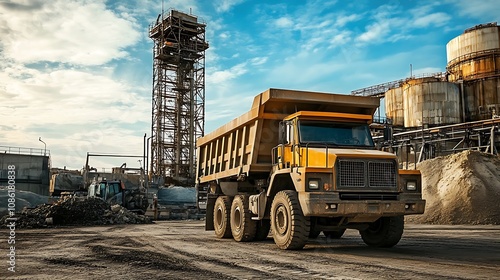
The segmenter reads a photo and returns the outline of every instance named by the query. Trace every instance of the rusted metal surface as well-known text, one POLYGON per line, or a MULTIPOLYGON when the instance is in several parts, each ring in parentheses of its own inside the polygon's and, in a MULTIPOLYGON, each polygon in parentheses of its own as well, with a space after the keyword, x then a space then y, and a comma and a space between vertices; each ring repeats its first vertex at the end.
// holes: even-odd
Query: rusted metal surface
POLYGON ((500 115, 500 76, 487 78, 464 82, 463 86, 464 90, 466 119, 468 121, 472 121, 492 118, 495 115, 500 115))
POLYGON ((494 76, 500 74, 500 26, 494 23, 474 27, 467 30, 462 34, 449 41, 446 46, 447 52, 447 69, 449 81, 472 80, 494 76))
POLYGON ((392 120, 392 124, 396 126, 404 126, 404 111, 403 92, 403 88, 398 86, 397 88, 389 89, 385 94, 385 106, 386 116, 392 120))
POLYGON ((405 127, 416 127, 424 125, 437 125, 459 123, 461 120, 460 115, 460 95, 458 86, 453 83, 420 79, 408 81, 403 88, 404 114, 404 123, 405 127))

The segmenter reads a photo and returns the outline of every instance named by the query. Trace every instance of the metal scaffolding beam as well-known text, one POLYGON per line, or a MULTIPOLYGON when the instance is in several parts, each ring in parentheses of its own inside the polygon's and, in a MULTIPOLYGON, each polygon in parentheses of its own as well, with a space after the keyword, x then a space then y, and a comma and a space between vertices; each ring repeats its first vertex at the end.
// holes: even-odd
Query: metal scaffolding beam
POLYGON ((408 167, 408 163, 418 163, 423 160, 455 153, 465 150, 475 150, 493 154, 499 154, 500 148, 500 118, 494 118, 485 120, 440 126, 425 128, 409 128, 409 129, 393 127, 387 123, 383 126, 376 124, 372 125, 372 134, 374 134, 374 141, 379 149, 393 152, 397 154, 403 167, 408 167), (401 131, 394 132, 395 129, 399 129, 401 131))
POLYGON ((188 181, 195 178, 195 163, 196 139, 204 135, 205 109, 205 51, 209 46, 205 39, 205 24, 198 21, 197 17, 174 10, 170 10, 165 13, 159 15, 156 22, 149 27, 149 37, 154 41, 153 56, 152 125, 151 164, 151 175, 162 178, 169 178, 179 181, 188 181))

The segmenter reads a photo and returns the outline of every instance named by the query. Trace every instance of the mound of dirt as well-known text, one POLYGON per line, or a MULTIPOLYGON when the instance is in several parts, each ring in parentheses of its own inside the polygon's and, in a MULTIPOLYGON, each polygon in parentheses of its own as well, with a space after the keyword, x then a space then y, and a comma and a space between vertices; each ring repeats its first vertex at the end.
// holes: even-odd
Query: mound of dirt
MULTIPOLYGON (((152 223, 149 217, 138 215, 118 205, 111 205, 104 201, 97 198, 91 198, 69 197, 53 204, 46 204, 40 205, 35 208, 24 208, 21 213, 15 215, 17 228, 34 228, 45 227, 53 225, 92 225, 121 224, 130 223, 137 224, 152 223)), ((0 224, 8 224, 7 215, 0 219, 0 224)))
POLYGON ((438 224, 500 224, 500 208, 498 204, 500 197, 500 157, 475 151, 465 151, 460 153, 424 161, 417 166, 422 174, 423 185, 422 196, 427 202, 424 215, 407 216, 406 221, 413 223, 438 224))

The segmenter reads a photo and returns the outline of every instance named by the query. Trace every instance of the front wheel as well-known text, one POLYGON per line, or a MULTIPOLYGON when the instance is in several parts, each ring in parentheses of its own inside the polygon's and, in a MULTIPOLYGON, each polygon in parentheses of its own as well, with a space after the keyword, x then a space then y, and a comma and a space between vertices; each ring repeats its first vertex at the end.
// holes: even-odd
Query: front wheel
POLYGON ((404 216, 397 216, 395 217, 383 217, 372 223, 369 226, 366 230, 360 230, 360 234, 363 240, 367 245, 375 247, 382 247, 387 248, 395 246, 400 240, 402 236, 404 229, 404 216))
POLYGON ((281 249, 287 250, 302 249, 306 244, 309 234, 310 226, 309 221, 303 214, 298 199, 296 191, 285 190, 287 191, 281 191, 277 193, 273 200, 271 208, 271 226, 273 234, 273 238, 276 245, 281 249))

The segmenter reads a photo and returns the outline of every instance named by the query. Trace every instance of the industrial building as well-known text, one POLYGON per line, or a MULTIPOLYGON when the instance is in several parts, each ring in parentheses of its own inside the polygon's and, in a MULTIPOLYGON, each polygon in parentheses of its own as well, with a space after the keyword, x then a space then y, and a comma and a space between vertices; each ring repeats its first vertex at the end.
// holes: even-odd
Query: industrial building
POLYGON ((382 136, 381 126, 374 125, 374 130, 380 134, 375 138, 380 148, 393 150, 407 160, 409 155, 413 155, 416 162, 429 158, 471 148, 497 154, 500 148, 499 117, 500 113, 500 27, 496 22, 474 26, 464 31, 464 33, 449 41, 446 46, 447 56, 447 71, 398 80, 353 91, 350 94, 379 97, 384 97, 387 120, 383 124, 384 136, 382 136))
POLYGON ((8 178, 9 165, 15 165, 15 187, 17 191, 28 191, 45 196, 49 195, 49 181, 50 159, 50 151, 46 149, 0 146, 0 186, 7 186, 8 178))

